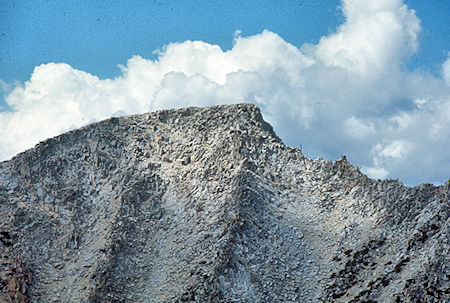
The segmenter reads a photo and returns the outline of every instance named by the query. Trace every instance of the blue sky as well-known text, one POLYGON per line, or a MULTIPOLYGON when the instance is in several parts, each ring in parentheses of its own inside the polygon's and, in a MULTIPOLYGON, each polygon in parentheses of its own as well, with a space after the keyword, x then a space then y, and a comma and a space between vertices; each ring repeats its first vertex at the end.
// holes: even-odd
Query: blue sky
POLYGON ((297 45, 316 40, 330 29, 336 26, 341 17, 337 9, 340 1, 152 1, 5 1, 1 2, 1 54, 0 77, 6 81, 17 79, 22 81, 27 80, 35 65, 50 62, 66 62, 77 68, 91 72, 102 77, 110 77, 119 74, 118 64, 123 64, 134 54, 150 57, 153 51, 170 42, 189 40, 200 40, 219 45, 225 49, 231 49, 233 36, 236 30, 242 30, 245 35, 257 34, 266 28, 276 32, 292 43, 297 45))
MULTIPOLYGON (((231 49, 234 31, 241 30, 244 35, 253 35, 268 29, 278 34, 290 43, 299 47, 306 42, 317 42, 320 37, 335 29, 343 20, 338 0, 252 1, 84 1, 35 0, 37 1, 0 1, 0 79, 7 81, 17 80, 24 81, 28 79, 34 67, 42 63, 55 62, 65 62, 76 68, 90 72, 103 78, 117 76, 120 72, 116 65, 125 63, 127 59, 136 54, 146 57, 151 57, 153 51, 170 42, 189 40, 200 40, 219 45, 224 49, 231 49)), ((436 73, 446 57, 446 51, 450 51, 450 1, 409 0, 404 2, 410 7, 416 10, 424 29, 421 38, 421 46, 419 52, 411 58, 409 65, 413 68, 424 68, 436 73)))
POLYGON ((0 90, 0 160, 6 159, 44 139, 74 128, 115 115, 139 113, 164 108, 244 102, 253 102, 261 108, 265 117, 288 145, 301 146, 308 156, 336 159, 343 154, 370 176, 376 178, 397 178, 411 185, 423 182, 442 183, 450 177, 450 61, 450 1, 405 0, 227 1, 38 1, 0 1, 0 90))

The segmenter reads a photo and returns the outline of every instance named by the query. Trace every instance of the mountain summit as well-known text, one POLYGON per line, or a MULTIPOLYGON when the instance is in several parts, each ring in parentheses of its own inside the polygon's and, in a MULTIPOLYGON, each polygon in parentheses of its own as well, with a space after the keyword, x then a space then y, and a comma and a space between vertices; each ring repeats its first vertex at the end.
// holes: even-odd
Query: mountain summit
POLYGON ((140 115, 112 118, 48 140, 0 165, 0 297, 2 302, 408 302, 443 302, 450 297, 449 246, 449 182, 442 186, 422 185, 410 188, 397 181, 377 181, 368 178, 343 158, 335 162, 308 159, 298 149, 285 146, 254 104, 235 105, 162 111, 140 115))

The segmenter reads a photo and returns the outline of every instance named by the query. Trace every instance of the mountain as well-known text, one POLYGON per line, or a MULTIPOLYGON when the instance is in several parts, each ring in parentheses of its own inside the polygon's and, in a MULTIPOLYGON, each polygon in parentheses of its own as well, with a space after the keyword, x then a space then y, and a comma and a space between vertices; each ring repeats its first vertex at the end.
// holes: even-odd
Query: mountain
POLYGON ((5 162, 0 163, 0 295, 3 302, 443 302, 450 298, 449 207, 450 182, 438 187, 426 184, 410 188, 397 181, 369 179, 343 157, 339 161, 312 160, 305 157, 299 149, 285 146, 254 104, 235 105, 162 111, 140 115, 113 118, 49 139, 5 162))

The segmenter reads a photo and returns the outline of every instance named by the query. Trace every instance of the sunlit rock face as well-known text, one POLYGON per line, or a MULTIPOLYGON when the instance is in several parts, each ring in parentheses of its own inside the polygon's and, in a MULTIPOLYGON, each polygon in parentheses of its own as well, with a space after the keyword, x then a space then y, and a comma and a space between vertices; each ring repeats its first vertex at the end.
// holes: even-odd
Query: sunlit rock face
POLYGON ((50 139, 0 165, 0 302, 345 302, 443 302, 449 298, 449 182, 442 186, 422 185, 410 189, 397 181, 377 181, 369 179, 344 158, 336 162, 307 159, 299 149, 285 146, 262 117, 258 108, 249 104, 161 111, 147 114, 109 119, 50 139))

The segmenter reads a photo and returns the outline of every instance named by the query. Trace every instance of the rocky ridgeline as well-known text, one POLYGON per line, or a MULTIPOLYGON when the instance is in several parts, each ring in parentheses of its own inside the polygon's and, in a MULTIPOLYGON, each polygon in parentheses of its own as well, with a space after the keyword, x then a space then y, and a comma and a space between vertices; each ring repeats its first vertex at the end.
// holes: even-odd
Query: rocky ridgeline
POLYGON ((298 149, 285 146, 263 119, 257 106, 237 105, 162 111, 148 114, 109 119, 50 139, 0 165, 0 302, 358 302, 446 302, 449 298, 449 200, 450 182, 442 186, 422 185, 410 189, 397 181, 377 181, 369 179, 343 158, 337 161, 309 160, 298 149))

